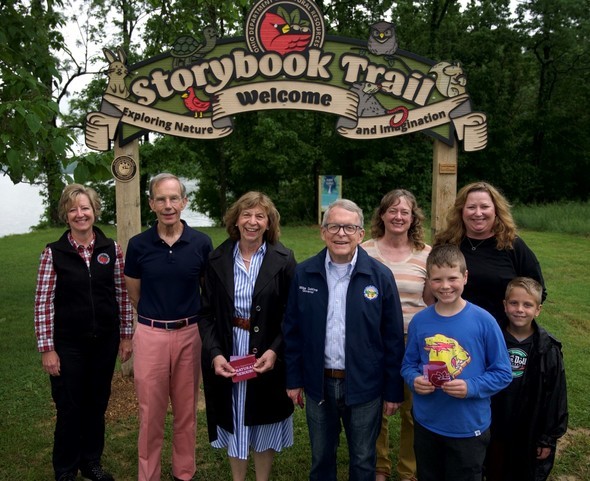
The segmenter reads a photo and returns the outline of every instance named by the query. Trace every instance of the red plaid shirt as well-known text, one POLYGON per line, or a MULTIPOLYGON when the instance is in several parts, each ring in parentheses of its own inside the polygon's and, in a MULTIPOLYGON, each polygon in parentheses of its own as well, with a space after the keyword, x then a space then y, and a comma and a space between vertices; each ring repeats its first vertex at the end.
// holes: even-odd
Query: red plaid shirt
MULTIPOLYGON (((39 352, 45 352, 54 350, 53 336, 54 320, 54 304, 56 277, 56 273, 53 267, 53 261, 51 249, 47 246, 40 256, 40 264, 38 272, 34 314, 35 322, 35 330, 39 352)), ((133 335, 133 309, 130 303, 124 280, 124 257, 120 247, 115 241, 116 258, 114 270, 115 296, 119 307, 120 329, 122 339, 131 339, 133 335)), ((94 247, 95 240, 93 239, 88 248, 77 243, 68 232, 68 240, 89 267, 94 247)))

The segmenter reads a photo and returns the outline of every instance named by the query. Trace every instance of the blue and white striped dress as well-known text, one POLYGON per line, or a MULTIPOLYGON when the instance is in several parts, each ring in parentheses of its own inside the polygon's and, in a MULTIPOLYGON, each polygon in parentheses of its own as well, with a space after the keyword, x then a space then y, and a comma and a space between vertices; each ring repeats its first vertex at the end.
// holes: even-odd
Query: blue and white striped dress
MULTIPOLYGON (((279 452, 285 447, 293 446, 293 430, 292 415, 282 421, 276 423, 251 426, 244 425, 246 392, 247 381, 235 383, 233 387, 233 407, 234 435, 218 426, 217 431, 218 438, 210 444, 217 449, 227 447, 228 456, 247 460, 250 447, 257 452, 262 452, 270 449, 279 452)), ((235 284, 234 301, 235 317, 249 318, 255 283, 266 252, 266 243, 264 243, 252 257, 250 269, 246 269, 237 242, 234 251, 234 280, 235 284)), ((233 356, 241 356, 249 354, 249 331, 233 326, 233 356)))

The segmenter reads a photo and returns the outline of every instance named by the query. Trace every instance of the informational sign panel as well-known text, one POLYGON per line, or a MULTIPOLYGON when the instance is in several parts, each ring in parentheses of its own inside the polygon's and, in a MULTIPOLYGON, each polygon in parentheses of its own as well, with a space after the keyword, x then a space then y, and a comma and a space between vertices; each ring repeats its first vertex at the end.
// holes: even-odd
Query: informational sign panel
POLYGON ((318 178, 318 198, 319 202, 318 215, 318 224, 321 224, 322 216, 323 213, 332 202, 342 198, 342 175, 320 175, 318 178))

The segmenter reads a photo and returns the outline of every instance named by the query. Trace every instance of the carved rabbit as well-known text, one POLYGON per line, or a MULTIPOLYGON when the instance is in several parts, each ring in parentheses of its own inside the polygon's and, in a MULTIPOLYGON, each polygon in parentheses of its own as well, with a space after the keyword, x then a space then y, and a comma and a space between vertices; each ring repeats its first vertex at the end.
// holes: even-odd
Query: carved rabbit
POLYGON ((109 63, 109 67, 107 72, 109 80, 107 87, 107 92, 117 97, 126 98, 129 96, 129 92, 125 84, 124 80, 128 73, 128 70, 126 66, 126 55, 122 48, 118 47, 117 49, 118 57, 110 50, 106 48, 103 48, 103 52, 106 58, 109 63))

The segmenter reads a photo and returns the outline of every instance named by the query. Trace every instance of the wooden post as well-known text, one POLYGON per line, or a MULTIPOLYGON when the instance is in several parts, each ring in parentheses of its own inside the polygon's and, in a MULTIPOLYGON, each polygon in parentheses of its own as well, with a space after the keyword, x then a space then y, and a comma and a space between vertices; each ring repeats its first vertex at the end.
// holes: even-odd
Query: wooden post
POLYGON ((141 232, 140 192, 139 155, 139 149, 138 140, 134 140, 122 148, 116 140, 114 150, 115 160, 125 157, 132 159, 135 163, 136 169, 135 175, 128 181, 121 181, 116 178, 116 206, 117 240, 125 252, 126 250, 128 241, 133 236, 141 232))
MULTIPOLYGON (((115 178, 117 237, 117 241, 125 253, 126 251, 129 239, 135 235, 141 232, 140 184, 139 165, 139 147, 138 140, 133 141, 123 147, 119 146, 119 140, 115 140, 113 171, 115 178), (122 174, 126 174, 131 177, 128 181, 124 175, 117 175, 118 171, 115 167, 118 164, 123 164, 125 168, 122 174), (118 177, 124 179, 124 181, 118 179, 118 177)), ((124 376, 132 376, 133 372, 133 356, 129 360, 122 364, 121 369, 124 376)))
POLYGON ((435 234, 444 227, 448 210, 453 206, 457 190, 457 169, 458 147, 456 141, 453 146, 449 146, 441 141, 434 140, 433 159, 432 199, 431 228, 432 241, 434 241, 435 234))

